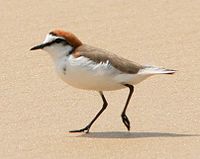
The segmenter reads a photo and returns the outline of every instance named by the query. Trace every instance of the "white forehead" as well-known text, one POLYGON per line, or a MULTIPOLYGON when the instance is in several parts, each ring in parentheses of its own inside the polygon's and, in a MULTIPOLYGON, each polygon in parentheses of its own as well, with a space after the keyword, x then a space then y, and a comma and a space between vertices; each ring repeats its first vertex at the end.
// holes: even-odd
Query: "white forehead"
POLYGON ((45 43, 52 42, 54 40, 58 38, 65 39, 63 37, 57 36, 51 34, 47 34, 44 41, 42 42, 45 43))

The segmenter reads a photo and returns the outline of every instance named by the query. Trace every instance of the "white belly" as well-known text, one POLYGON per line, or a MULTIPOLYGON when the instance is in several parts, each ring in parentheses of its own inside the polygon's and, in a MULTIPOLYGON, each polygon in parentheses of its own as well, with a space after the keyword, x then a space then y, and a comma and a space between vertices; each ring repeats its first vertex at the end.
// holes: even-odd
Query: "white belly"
POLYGON ((61 79, 70 85, 77 88, 81 89, 92 90, 101 91, 105 91, 121 89, 123 88, 123 85, 120 84, 115 82, 112 82, 112 79, 106 78, 108 79, 101 77, 97 77, 93 76, 93 74, 89 75, 91 74, 87 72, 87 75, 86 73, 82 73, 78 72, 78 74, 70 73, 65 76, 61 75, 61 79))
POLYGON ((96 64, 96 63, 88 59, 89 58, 81 57, 75 58, 71 55, 63 58, 58 61, 57 62, 56 67, 56 71, 63 81, 74 87, 82 89, 101 91, 108 91, 120 89, 125 88, 122 83, 131 84, 135 84, 141 81, 141 79, 137 76, 139 75, 129 74, 124 74, 110 65, 109 62, 96 64))

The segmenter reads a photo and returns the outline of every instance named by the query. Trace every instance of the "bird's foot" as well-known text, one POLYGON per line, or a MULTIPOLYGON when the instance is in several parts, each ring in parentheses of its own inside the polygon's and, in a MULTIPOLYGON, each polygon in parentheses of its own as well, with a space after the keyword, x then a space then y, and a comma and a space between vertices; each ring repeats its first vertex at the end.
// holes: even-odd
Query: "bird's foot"
POLYGON ((130 122, 128 118, 125 113, 123 113, 121 114, 122 120, 124 124, 128 130, 129 132, 130 130, 130 122))
POLYGON ((82 132, 89 133, 90 126, 86 126, 86 127, 78 130, 74 130, 68 131, 71 133, 77 133, 82 132))

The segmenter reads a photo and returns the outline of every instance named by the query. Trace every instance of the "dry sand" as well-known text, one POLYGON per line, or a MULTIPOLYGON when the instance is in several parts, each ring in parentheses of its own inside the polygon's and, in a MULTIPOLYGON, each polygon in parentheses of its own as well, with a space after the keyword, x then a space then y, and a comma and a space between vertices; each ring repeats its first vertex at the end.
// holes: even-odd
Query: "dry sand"
POLYGON ((31 2, 25 0, 17 1, 12 0, 8 1, 1 0, 0 11, 1 40, 0 47, 1 51, 0 56, 0 142, 0 159, 12 159, 34 159, 89 158, 116 158, 153 159, 157 158, 168 159, 195 159, 200 158, 200 70, 200 1, 196 0, 154 0, 150 1, 146 0, 137 1, 133 0, 105 0, 101 1, 93 0, 85 0, 79 1, 69 0, 47 1, 35 0, 31 2), (53 63, 47 53, 41 51, 33 52, 28 51, 30 47, 41 42, 46 33, 55 28, 61 28, 75 33, 83 42, 112 51, 124 57, 143 64, 151 64, 179 70, 174 76, 161 76, 153 77, 138 85, 130 104, 127 113, 131 121, 131 130, 129 134, 121 121, 120 114, 123 108, 129 89, 113 92, 105 92, 106 97, 110 106, 94 125, 88 135, 83 134, 71 135, 68 130, 80 128, 86 125, 94 116, 101 107, 102 103, 101 99, 96 92, 78 90, 67 85, 60 80, 55 73, 53 63))

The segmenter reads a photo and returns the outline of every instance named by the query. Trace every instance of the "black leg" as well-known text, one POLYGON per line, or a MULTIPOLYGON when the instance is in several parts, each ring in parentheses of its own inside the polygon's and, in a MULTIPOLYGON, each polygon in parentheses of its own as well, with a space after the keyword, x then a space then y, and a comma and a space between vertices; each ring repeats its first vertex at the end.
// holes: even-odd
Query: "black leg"
POLYGON ((106 108, 108 104, 104 96, 102 91, 99 92, 103 101, 103 107, 102 108, 90 123, 84 128, 77 130, 73 130, 69 132, 73 133, 80 132, 84 132, 89 133, 89 130, 92 125, 101 114, 106 108))
POLYGON ((124 123, 128 130, 129 132, 130 128, 130 122, 126 114, 126 110, 132 95, 134 91, 134 86, 128 84, 124 84, 124 86, 128 87, 130 91, 128 97, 124 108, 121 115, 123 123, 124 123))

